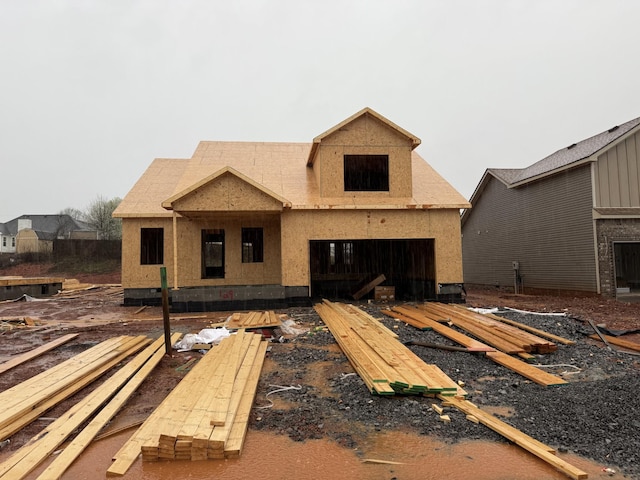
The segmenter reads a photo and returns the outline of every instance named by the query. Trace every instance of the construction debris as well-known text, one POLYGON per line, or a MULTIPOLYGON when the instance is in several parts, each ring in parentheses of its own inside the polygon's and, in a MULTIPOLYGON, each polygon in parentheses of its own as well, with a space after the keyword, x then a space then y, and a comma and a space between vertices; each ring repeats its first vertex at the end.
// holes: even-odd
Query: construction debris
POLYGON ((274 311, 265 311, 261 312, 253 311, 254 312, 242 313, 234 313, 229 320, 226 325, 228 329, 233 330, 244 328, 245 329, 272 328, 281 326, 281 321, 278 315, 276 315, 274 311))

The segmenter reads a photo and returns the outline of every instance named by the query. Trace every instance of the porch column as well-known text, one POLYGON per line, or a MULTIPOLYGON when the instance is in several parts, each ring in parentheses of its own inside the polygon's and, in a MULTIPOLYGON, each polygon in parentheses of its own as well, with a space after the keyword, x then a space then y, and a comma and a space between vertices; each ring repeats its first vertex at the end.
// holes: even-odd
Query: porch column
POLYGON ((179 289, 178 276, 178 246, 177 223, 177 214, 175 210, 172 211, 173 215, 172 217, 173 223, 173 271, 174 275, 173 284, 173 289, 179 289))

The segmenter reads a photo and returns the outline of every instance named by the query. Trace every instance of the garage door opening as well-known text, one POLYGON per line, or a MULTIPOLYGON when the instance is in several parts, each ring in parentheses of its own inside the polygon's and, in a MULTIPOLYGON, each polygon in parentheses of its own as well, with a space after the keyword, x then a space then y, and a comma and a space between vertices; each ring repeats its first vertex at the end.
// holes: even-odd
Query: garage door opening
MULTIPOLYGON (((311 296, 333 299, 353 299, 353 293, 357 292, 362 285, 383 274, 386 279, 380 286, 395 286, 395 300, 413 301, 436 299, 435 280, 435 268, 434 239, 393 240, 332 240, 310 241, 311 296)), ((362 298, 373 298, 373 292, 362 298)))

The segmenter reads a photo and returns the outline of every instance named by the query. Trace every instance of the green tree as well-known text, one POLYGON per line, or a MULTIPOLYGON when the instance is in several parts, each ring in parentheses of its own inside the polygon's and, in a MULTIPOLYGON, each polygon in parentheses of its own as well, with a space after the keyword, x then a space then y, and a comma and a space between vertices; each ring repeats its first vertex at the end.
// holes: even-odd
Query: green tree
POLYGON ((112 217, 112 213, 123 199, 116 197, 109 199, 99 195, 89 206, 84 213, 84 221, 97 230, 99 239, 112 240, 117 240, 122 238, 122 224, 121 219, 112 217))

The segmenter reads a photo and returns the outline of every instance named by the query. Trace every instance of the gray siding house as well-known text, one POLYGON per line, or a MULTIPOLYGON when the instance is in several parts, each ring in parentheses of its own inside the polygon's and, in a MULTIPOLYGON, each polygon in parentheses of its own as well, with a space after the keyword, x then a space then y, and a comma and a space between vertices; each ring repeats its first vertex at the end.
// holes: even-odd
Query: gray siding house
POLYGON ((487 169, 470 199, 473 208, 462 211, 462 226, 463 266, 465 283, 513 288, 518 293, 537 291, 567 291, 619 296, 631 293, 640 293, 640 117, 562 149, 528 167, 521 169, 487 169))

